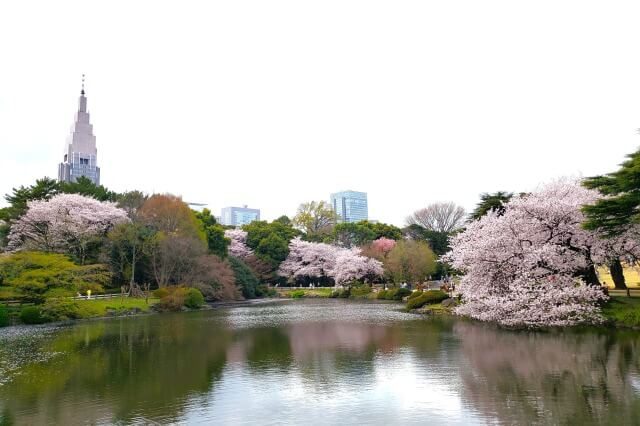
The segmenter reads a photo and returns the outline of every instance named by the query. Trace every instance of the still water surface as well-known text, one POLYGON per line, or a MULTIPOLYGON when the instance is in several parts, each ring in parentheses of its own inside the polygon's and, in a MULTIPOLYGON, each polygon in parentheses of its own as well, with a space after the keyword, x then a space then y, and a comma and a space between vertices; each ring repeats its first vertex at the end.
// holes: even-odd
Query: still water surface
POLYGON ((490 325, 446 317, 425 319, 398 311, 400 305, 332 300, 300 300, 188 313, 93 321, 62 327, 12 328, 0 329, 0 424, 232 424, 564 424, 640 424, 640 332, 587 329, 538 333, 505 331, 490 325))

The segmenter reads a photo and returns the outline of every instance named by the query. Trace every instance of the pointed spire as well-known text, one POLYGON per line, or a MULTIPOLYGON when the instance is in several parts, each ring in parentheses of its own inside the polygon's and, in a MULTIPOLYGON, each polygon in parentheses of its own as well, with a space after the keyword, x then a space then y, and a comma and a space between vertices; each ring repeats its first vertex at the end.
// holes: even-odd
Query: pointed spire
POLYGON ((81 95, 84 95, 85 93, 84 87, 85 83, 85 74, 82 74, 82 84, 81 95))

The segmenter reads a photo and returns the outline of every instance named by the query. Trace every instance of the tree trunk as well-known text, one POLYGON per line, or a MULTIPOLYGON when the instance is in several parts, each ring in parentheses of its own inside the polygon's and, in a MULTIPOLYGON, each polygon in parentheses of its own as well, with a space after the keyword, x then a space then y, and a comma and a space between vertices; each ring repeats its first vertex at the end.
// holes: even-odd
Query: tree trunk
POLYGON ((595 268, 593 264, 588 267, 580 272, 578 276, 584 280, 587 285, 597 286, 601 286, 601 284, 598 279, 595 268))
POLYGON ((135 275, 136 255, 136 250, 135 245, 132 249, 132 256, 131 269, 131 273, 130 286, 134 286, 133 285, 135 282, 135 275))
POLYGON ((625 279, 623 273, 623 268, 619 259, 615 259, 609 266, 610 273, 614 283, 616 289, 627 289, 625 279))

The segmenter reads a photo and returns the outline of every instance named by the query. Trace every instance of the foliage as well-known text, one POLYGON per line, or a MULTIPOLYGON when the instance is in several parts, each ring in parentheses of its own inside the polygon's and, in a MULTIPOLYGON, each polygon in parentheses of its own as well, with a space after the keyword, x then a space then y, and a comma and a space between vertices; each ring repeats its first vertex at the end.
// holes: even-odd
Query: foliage
POLYGON ((599 288, 584 283, 598 284, 593 264, 607 259, 612 253, 637 252, 637 238, 629 236, 606 240, 596 233, 582 228, 583 216, 581 206, 594 203, 599 197, 598 192, 582 187, 578 180, 563 179, 544 186, 534 193, 515 196, 506 205, 502 217, 492 212, 469 224, 465 231, 452 239, 452 250, 446 257, 454 266, 465 273, 459 286, 464 303, 456 309, 458 313, 482 320, 496 321, 504 325, 523 327, 562 326, 586 322, 596 322, 601 319, 597 304, 606 297, 599 288))
POLYGON ((265 221, 254 221, 242 227, 246 234, 245 243, 254 253, 258 258, 273 265, 276 269, 278 264, 284 260, 288 253, 288 247, 289 241, 300 233, 291 227, 276 221, 269 223, 265 221))
POLYGON ((302 203, 299 207, 297 213, 293 219, 294 226, 304 231, 307 238, 312 239, 329 233, 338 220, 338 216, 333 209, 330 204, 325 201, 310 201, 312 202, 302 203))
POLYGON ((436 255, 441 256, 449 251, 449 237, 453 234, 442 232, 428 230, 417 224, 411 224, 404 229, 404 232, 407 237, 414 240, 423 241, 427 242, 436 255))
POLYGON ((376 298, 380 300, 386 300, 387 296, 387 293, 391 290, 381 290, 376 294, 376 298))
POLYGON ((434 272, 436 267, 436 262, 434 254, 427 244, 421 241, 408 240, 404 240, 397 243, 393 249, 387 255, 384 265, 385 271, 390 279, 395 283, 408 282, 421 282, 434 272))
POLYGON ((386 290, 382 290, 377 293, 376 298, 380 300, 393 300, 397 301, 401 300, 405 297, 411 295, 412 291, 406 288, 397 287, 386 290))
POLYGON ((179 311, 186 307, 190 309, 198 309, 204 305, 204 296, 198 289, 180 286, 174 287, 167 287, 168 294, 163 297, 153 308, 160 311, 179 311))
POLYGON ((137 266, 147 263, 150 250, 157 241, 153 230, 136 220, 129 222, 120 224, 108 233, 108 237, 111 266, 119 282, 129 282, 130 285, 136 282, 136 276, 140 277, 142 271, 137 266))
POLYGON ((91 286, 98 290, 110 281, 110 274, 104 265, 87 265, 81 266, 74 264, 66 255, 37 252, 19 252, 13 254, 0 257, 0 274, 3 278, 3 284, 15 288, 19 298, 25 301, 42 302, 46 297, 55 296, 57 291, 63 290, 68 295, 72 295, 91 286))
POLYGON ((414 292, 409 298, 407 304, 407 310, 422 308, 421 307, 427 304, 436 304, 441 302, 449 297, 447 293, 439 290, 430 290, 423 292, 414 292), (416 293, 418 296, 412 298, 416 293))
POLYGON ((40 307, 40 313, 43 319, 48 322, 59 321, 63 321, 82 318, 83 317, 78 302, 67 298, 58 298, 54 299, 49 299, 40 307))
POLYGON ((26 306, 21 309, 20 316, 20 320, 25 324, 41 324, 47 321, 47 320, 43 318, 40 312, 40 308, 36 306, 26 306))
POLYGON ((9 250, 26 249, 66 253, 71 254, 83 264, 93 248, 97 246, 104 235, 117 224, 128 221, 125 211, 116 207, 113 203, 101 202, 91 198, 73 194, 62 194, 54 196, 49 200, 37 201, 29 201, 26 213, 12 224, 9 238, 9 250))
POLYGON ((361 283, 356 283, 356 284, 349 287, 350 292, 350 296, 357 297, 361 297, 369 295, 372 291, 371 287, 369 285, 361 283))
POLYGON ((289 251, 288 245, 288 241, 274 233, 261 240, 255 250, 256 256, 262 260, 270 263, 275 266, 276 266, 286 259, 289 251))
POLYGON ((10 322, 9 314, 7 309, 4 305, 0 305, 0 327, 9 326, 10 322))
POLYGON ((142 222, 155 231, 169 237, 182 237, 202 240, 204 243, 206 240, 205 234, 196 215, 181 198, 170 194, 154 194, 145 201, 139 211, 142 222))
POLYGON ((248 299, 257 297, 257 287, 259 286, 259 282, 250 267, 240 259, 234 257, 230 257, 229 262, 234 271, 236 284, 241 287, 242 295, 248 299))
POLYGON ((263 284, 256 287, 256 297, 277 297, 278 294, 276 290, 266 285, 263 284))
POLYGON ((215 217, 211 214, 210 210, 205 208, 202 212, 195 212, 196 217, 200 222, 206 237, 207 245, 210 254, 214 254, 223 258, 227 256, 228 247, 231 242, 231 239, 225 237, 225 228, 216 222, 215 217))
POLYGON ((81 176, 73 182, 58 182, 60 192, 68 194, 76 194, 95 199, 99 201, 104 201, 115 202, 118 198, 118 194, 101 185, 96 185, 88 178, 84 176, 81 176))
POLYGON ((416 211, 406 219, 408 225, 416 224, 428 230, 445 233, 450 233, 464 226, 465 212, 463 208, 451 202, 445 203, 435 203, 431 204, 425 208, 416 211))
POLYGON ((169 295, 169 291, 167 287, 163 287, 157 289, 152 292, 154 298, 162 299, 163 298, 169 295))
POLYGON ((204 298, 202 294, 198 289, 194 288, 188 288, 185 295, 184 304, 187 308, 192 309, 198 309, 202 307, 205 303, 204 298))
POLYGON ((395 226, 382 223, 373 223, 366 221, 361 221, 356 223, 345 222, 336 224, 333 228, 332 235, 332 240, 334 244, 348 248, 368 244, 375 240, 383 239, 388 240, 398 240, 402 238, 402 231, 395 226))
POLYGON ((509 202, 513 195, 512 193, 501 191, 493 193, 484 193, 480 195, 480 202, 472 212, 470 215, 470 220, 476 220, 490 212, 493 211, 499 216, 503 215, 505 210, 504 205, 509 202))
POLYGON ((411 295, 412 291, 407 288, 400 287, 395 290, 395 292, 392 297, 393 300, 401 300, 405 297, 411 295))
POLYGON ((222 259, 214 255, 204 255, 194 259, 191 269, 184 276, 184 282, 191 286, 199 289, 207 300, 238 300, 242 298, 240 289, 236 283, 235 273, 228 259, 222 259))
POLYGON ((626 232, 630 225, 634 225, 640 222, 640 150, 626 156, 629 159, 622 163, 620 168, 616 171, 603 176, 595 176, 584 180, 585 187, 596 190, 605 195, 594 203, 583 207, 583 211, 586 217, 585 228, 591 230, 600 230, 608 236, 615 236, 626 232))

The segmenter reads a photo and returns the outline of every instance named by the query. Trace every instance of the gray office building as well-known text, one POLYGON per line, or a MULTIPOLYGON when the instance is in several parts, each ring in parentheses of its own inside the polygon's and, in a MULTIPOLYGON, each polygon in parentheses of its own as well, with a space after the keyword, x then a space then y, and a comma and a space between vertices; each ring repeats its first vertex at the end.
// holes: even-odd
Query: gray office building
POLYGON ((85 95, 84 84, 84 76, 79 101, 78 109, 70 134, 67 139, 63 162, 59 164, 58 175, 58 180, 66 182, 75 182, 80 176, 84 176, 90 179, 95 185, 100 185, 100 169, 97 165, 97 155, 96 140, 90 120, 90 115, 87 111, 87 99, 85 95))
POLYGON ((369 219, 368 218, 368 208, 367 193, 348 190, 331 194, 330 199, 331 204, 334 210, 339 216, 339 222, 349 222, 353 223, 369 219))
POLYGON ((245 205, 242 207, 228 207, 222 208, 221 213, 220 222, 224 225, 230 226, 234 226, 238 227, 260 219, 260 209, 251 209, 245 205))

